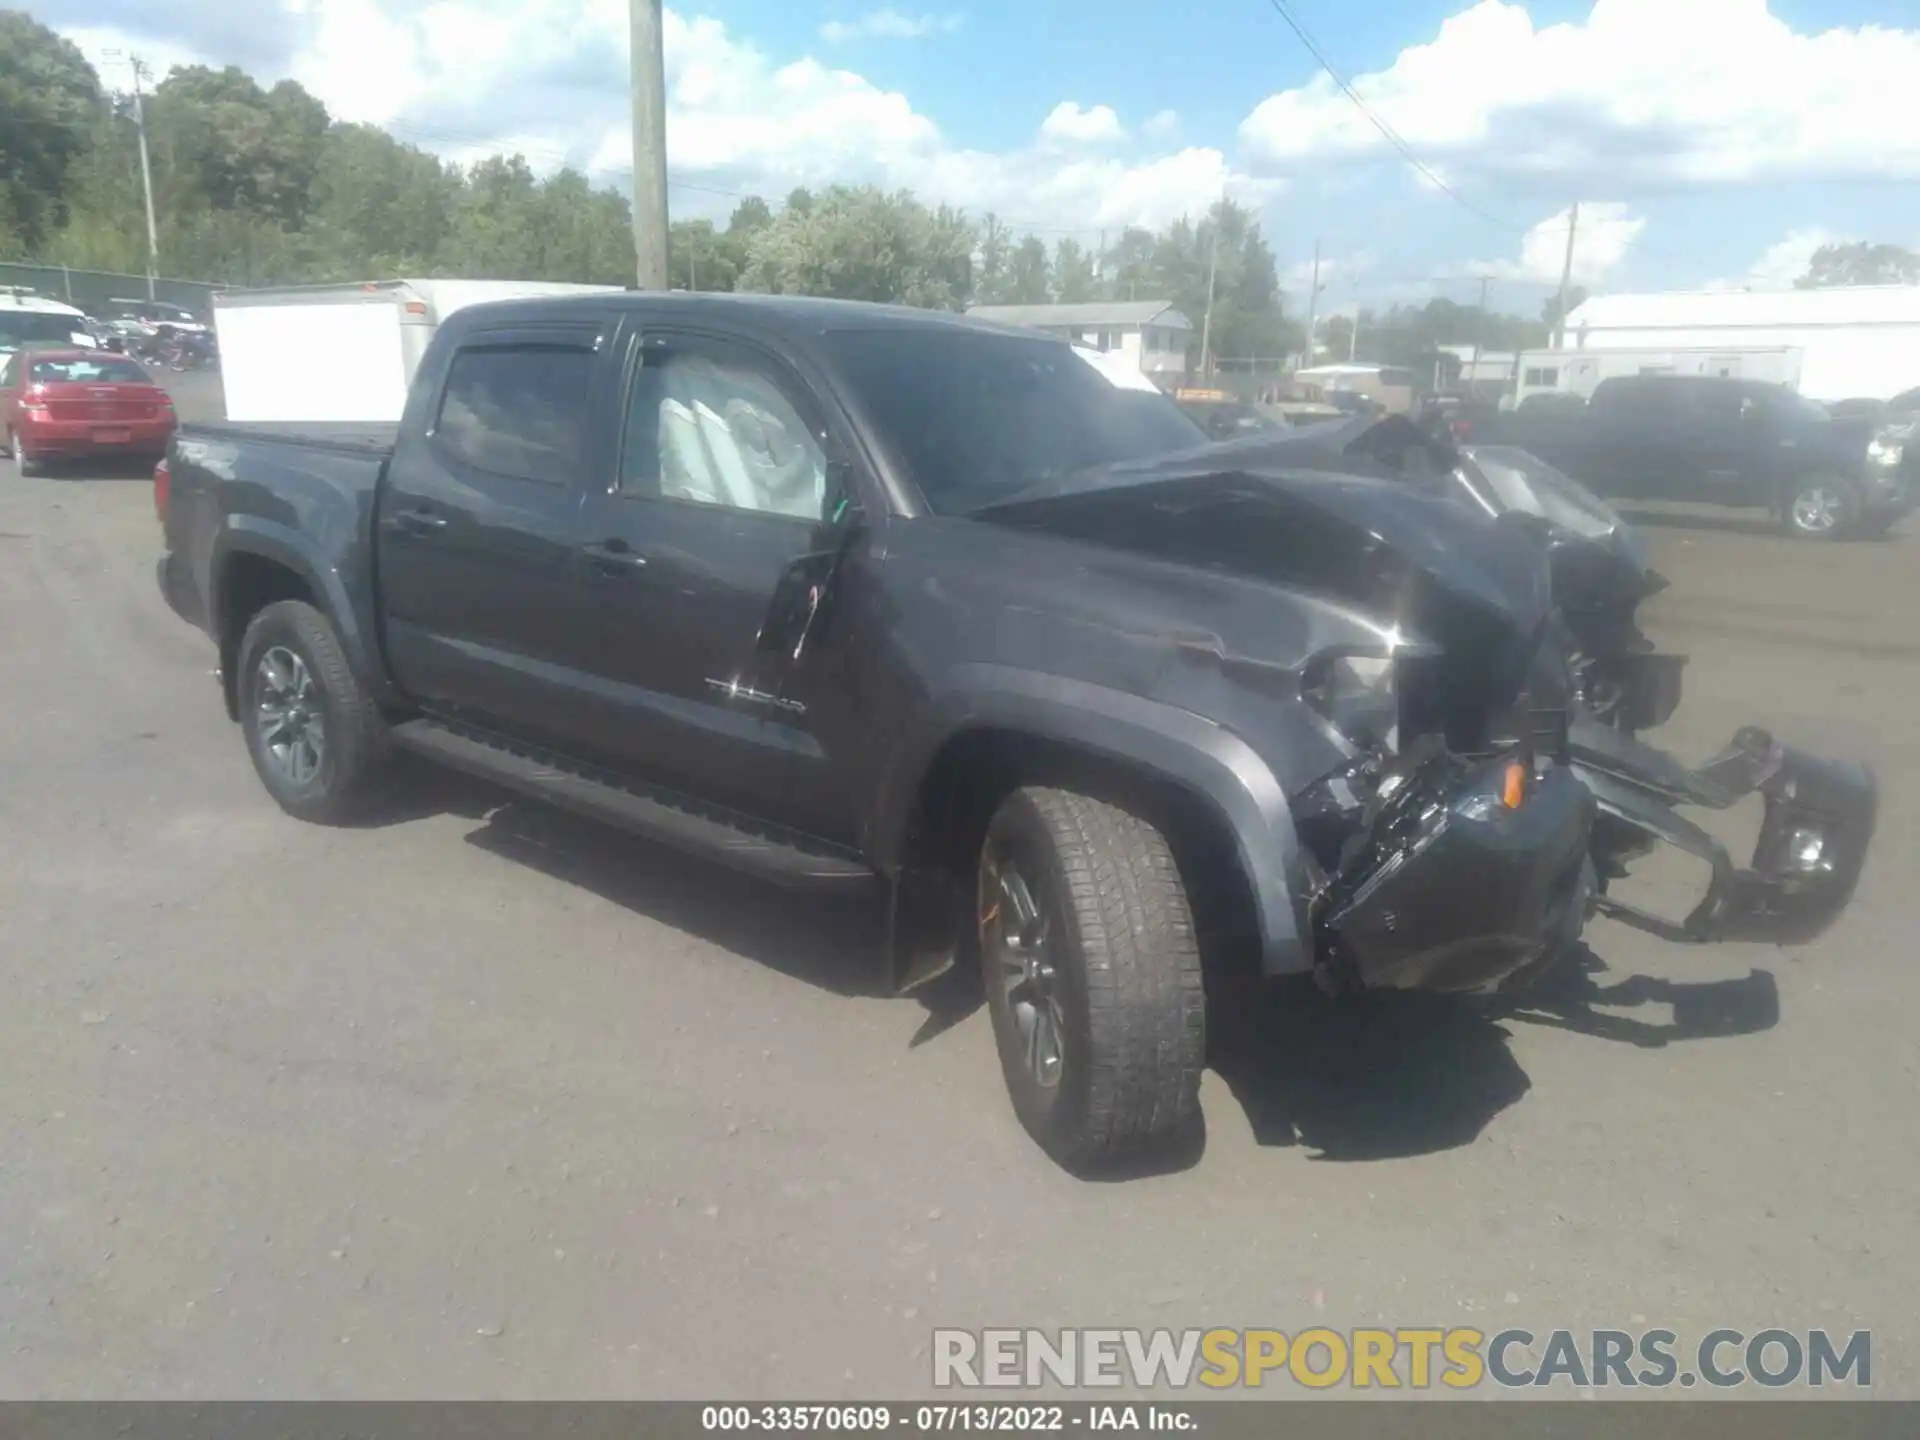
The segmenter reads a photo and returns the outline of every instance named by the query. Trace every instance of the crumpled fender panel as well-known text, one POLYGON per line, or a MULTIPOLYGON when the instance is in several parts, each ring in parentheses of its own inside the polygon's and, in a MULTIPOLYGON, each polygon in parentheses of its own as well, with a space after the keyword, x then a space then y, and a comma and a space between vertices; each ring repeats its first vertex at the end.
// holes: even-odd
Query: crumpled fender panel
POLYGON ((1854 895, 1877 823, 1878 783, 1865 765, 1823 758, 1781 743, 1759 727, 1742 728, 1726 748, 1698 769, 1688 770, 1667 754, 1610 728, 1576 721, 1569 737, 1573 768, 1598 803, 1601 836, 1631 837, 1641 852, 1656 844, 1669 844, 1708 863, 1713 873, 1707 892, 1689 915, 1677 924, 1605 896, 1598 907, 1622 921, 1676 942, 1751 940, 1785 945, 1807 943, 1832 926, 1854 895), (1750 868, 1738 869, 1720 842, 1678 812, 1686 804, 1724 810, 1757 791, 1764 798, 1765 814, 1750 868))

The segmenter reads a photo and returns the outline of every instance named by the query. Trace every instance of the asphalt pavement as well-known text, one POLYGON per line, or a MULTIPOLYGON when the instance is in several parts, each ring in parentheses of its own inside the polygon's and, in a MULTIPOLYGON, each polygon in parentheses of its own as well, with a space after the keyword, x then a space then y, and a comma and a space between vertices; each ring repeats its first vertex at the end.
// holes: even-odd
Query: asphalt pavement
MULTIPOLYGON (((933 1326, 1475 1326, 1873 1330, 1874 1393, 1920 1397, 1920 1229, 1914 1225, 1919 978, 1913 943, 1920 535, 1831 547, 1795 545, 1738 516, 1665 515, 1647 529, 1672 591, 1655 606, 1655 632, 1693 657, 1682 714, 1663 740, 1698 759, 1747 721, 1877 766, 1884 793, 1878 847, 1856 903, 1837 929, 1810 947, 1677 949, 1603 921, 1589 933, 1602 1000, 1497 1020, 1445 1003, 1341 1014, 1291 997, 1247 1009, 1204 1086, 1205 1148, 1168 1172, 1103 1185, 1070 1179, 1035 1150, 1009 1112, 985 1019, 874 996, 876 914, 798 899, 462 780, 414 779, 387 823, 337 831, 298 824, 267 800, 218 701, 210 644, 167 612, 152 584, 158 533, 144 474, 18 479, 0 468, 0 1037, 0 1397, 908 1397, 928 1393, 933 1326)), ((181 408, 203 410, 211 387, 189 376, 181 408)))

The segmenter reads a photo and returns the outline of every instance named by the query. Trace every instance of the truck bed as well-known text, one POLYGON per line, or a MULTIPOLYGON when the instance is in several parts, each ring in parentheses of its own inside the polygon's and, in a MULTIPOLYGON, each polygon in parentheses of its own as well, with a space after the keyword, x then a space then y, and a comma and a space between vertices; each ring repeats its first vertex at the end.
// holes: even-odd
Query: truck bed
POLYGON ((181 435, 190 438, 235 440, 266 439, 314 448, 382 453, 392 451, 400 428, 397 423, 323 422, 294 423, 210 421, 184 424, 180 428, 181 435))

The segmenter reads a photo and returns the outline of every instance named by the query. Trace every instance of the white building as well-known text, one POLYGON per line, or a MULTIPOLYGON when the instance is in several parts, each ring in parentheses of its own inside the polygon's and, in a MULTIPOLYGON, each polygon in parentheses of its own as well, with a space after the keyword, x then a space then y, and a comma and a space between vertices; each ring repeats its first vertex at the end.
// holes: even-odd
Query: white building
POLYGON ((1597 296, 1569 314, 1562 349, 1609 351, 1741 352, 1795 350, 1800 352, 1798 389, 1812 399, 1887 398, 1920 384, 1920 286, 1872 286, 1762 292, 1740 291, 1597 296))
POLYGON ((1026 305, 978 305, 966 311, 970 317, 1057 334, 1101 351, 1114 352, 1131 361, 1145 376, 1173 383, 1186 374, 1188 349, 1195 326, 1169 302, 1149 300, 1026 305))

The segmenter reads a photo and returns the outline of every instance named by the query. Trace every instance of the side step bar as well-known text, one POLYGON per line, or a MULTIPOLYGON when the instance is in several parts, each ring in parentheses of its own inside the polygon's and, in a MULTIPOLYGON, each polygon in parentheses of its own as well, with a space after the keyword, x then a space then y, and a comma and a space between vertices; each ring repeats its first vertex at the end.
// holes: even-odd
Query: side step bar
POLYGON ((424 717, 394 726, 391 738, 403 749, 573 812, 798 889, 849 889, 878 884, 877 875, 859 859, 753 829, 662 793, 646 793, 591 776, 553 755, 512 745, 477 732, 424 717))

